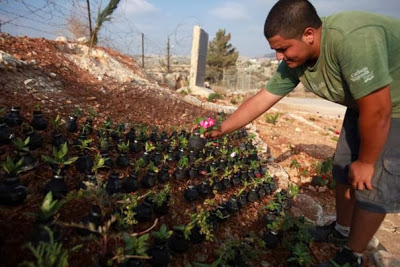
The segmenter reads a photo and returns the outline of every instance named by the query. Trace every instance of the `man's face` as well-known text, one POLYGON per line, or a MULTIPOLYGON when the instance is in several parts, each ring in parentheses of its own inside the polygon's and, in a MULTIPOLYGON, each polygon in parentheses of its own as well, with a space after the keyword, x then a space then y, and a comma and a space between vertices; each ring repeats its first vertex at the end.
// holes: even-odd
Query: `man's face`
POLYGON ((286 39, 280 35, 276 35, 268 39, 271 48, 276 51, 276 56, 277 60, 281 60, 285 61, 290 68, 294 68, 299 66, 305 63, 310 60, 310 46, 305 42, 303 37, 301 40, 297 39, 286 39))

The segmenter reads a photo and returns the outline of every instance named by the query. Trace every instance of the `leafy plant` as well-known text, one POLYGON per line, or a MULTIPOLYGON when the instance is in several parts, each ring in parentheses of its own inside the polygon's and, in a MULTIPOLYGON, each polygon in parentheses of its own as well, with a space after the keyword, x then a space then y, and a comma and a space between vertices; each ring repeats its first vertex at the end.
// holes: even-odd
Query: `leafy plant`
POLYGON ((149 258, 146 252, 148 249, 148 244, 149 234, 144 234, 140 236, 130 235, 126 233, 123 234, 123 239, 125 243, 125 254, 128 255, 126 258, 130 258, 129 256, 132 255, 142 257, 149 258))
POLYGON ((154 150, 155 150, 156 147, 155 147, 153 143, 149 142, 146 142, 145 145, 145 151, 148 153, 154 150))
POLYGON ((280 115, 279 113, 269 114, 268 113, 266 114, 265 115, 266 122, 271 124, 275 125, 280 115))
POLYGON ((137 195, 132 193, 132 194, 127 195, 121 207, 121 212, 122 216, 119 217, 119 221, 122 226, 126 228, 134 225, 138 223, 138 222, 135 218, 136 213, 134 211, 138 204, 138 199, 137 195))
POLYGON ((34 110, 37 111, 41 111, 42 107, 43 106, 39 103, 36 103, 34 106, 34 110))
POLYGON ((28 243, 26 246, 32 253, 36 260, 28 262, 29 261, 24 261, 20 266, 35 267, 65 267, 69 266, 68 261, 69 253, 79 249, 83 246, 81 245, 76 246, 69 250, 63 249, 62 244, 57 242, 55 242, 53 233, 49 227, 45 226, 45 230, 48 232, 50 241, 46 242, 41 241, 36 247, 31 244, 33 243, 28 243))
POLYGON ((76 108, 75 109, 73 115, 73 116, 77 117, 77 118, 81 116, 83 111, 82 110, 82 109, 78 107, 76 108))
POLYGON ((93 150, 93 148, 89 146, 90 144, 91 142, 92 144, 92 139, 83 139, 85 140, 80 140, 80 144, 76 145, 77 147, 83 151, 88 150, 93 150))
POLYGON ((92 168, 91 170, 96 174, 99 169, 105 167, 105 161, 109 158, 104 158, 100 155, 102 154, 96 154, 95 157, 92 168))
POLYGON ((298 264, 298 266, 308 266, 312 264, 313 263, 313 259, 310 254, 309 248, 303 243, 296 243, 292 250, 292 256, 288 258, 287 262, 294 262, 298 264))
POLYGON ((173 231, 172 230, 168 230, 165 224, 162 224, 159 231, 152 231, 151 234, 153 237, 160 241, 164 241, 168 240, 168 238, 172 235, 173 231))
POLYGON ((288 185, 288 189, 289 195, 293 198, 294 198, 298 195, 299 191, 299 186, 296 184, 292 183, 288 185))
POLYGON ((48 156, 46 155, 42 155, 42 157, 44 161, 54 165, 57 166, 57 174, 59 175, 61 171, 64 166, 69 165, 75 162, 78 158, 79 157, 74 157, 67 159, 66 157, 68 150, 67 143, 62 144, 59 150, 57 147, 53 146, 53 157, 48 156))
POLYGON ((189 224, 192 228, 196 226, 200 227, 200 233, 204 235, 205 235, 205 239, 209 241, 213 241, 214 237, 213 231, 213 227, 208 218, 210 217, 209 211, 205 210, 206 209, 201 209, 201 210, 191 214, 191 221, 189 224))
POLYGON ((63 123, 59 114, 56 114, 58 115, 54 118, 50 120, 50 123, 55 131, 55 132, 59 132, 60 131, 60 127, 61 127, 63 123))
POLYGON ((212 93, 208 96, 207 101, 212 102, 215 100, 219 99, 223 99, 223 96, 220 94, 216 92, 214 93, 212 93))
POLYGON ((188 157, 185 155, 183 155, 178 162, 178 164, 177 164, 179 168, 184 168, 188 167, 189 163, 188 157))
POLYGON ((30 137, 29 136, 24 140, 23 140, 19 137, 15 140, 12 141, 16 149, 21 152, 23 151, 27 152, 29 151, 29 147, 28 146, 30 141, 30 137))
POLYGON ((162 190, 161 190, 156 194, 150 194, 149 196, 152 201, 157 207, 161 207, 169 198, 171 190, 171 187, 168 183, 167 186, 166 184, 162 190))
POLYGON ((6 161, 1 164, 5 172, 12 176, 15 175, 16 175, 21 171, 23 162, 24 159, 22 158, 16 162, 14 162, 8 155, 6 161))
POLYGON ((118 148, 120 152, 121 151, 123 153, 127 153, 129 151, 130 147, 129 146, 130 142, 129 140, 126 142, 122 142, 118 144, 118 148))
POLYGON ((53 196, 51 191, 46 194, 46 195, 44 199, 40 208, 39 212, 35 213, 29 213, 29 215, 34 215, 32 216, 36 217, 39 222, 46 222, 50 219, 54 217, 60 209, 66 202, 67 201, 53 199, 53 196))
POLYGON ((89 119, 94 120, 98 115, 97 111, 93 108, 91 107, 88 108, 88 113, 89 119))

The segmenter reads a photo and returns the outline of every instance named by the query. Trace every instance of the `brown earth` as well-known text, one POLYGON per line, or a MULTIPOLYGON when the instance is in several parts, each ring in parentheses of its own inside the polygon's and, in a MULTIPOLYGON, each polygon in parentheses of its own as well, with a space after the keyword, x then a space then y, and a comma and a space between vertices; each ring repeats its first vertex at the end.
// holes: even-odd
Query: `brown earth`
MULTIPOLYGON (((20 106, 24 117, 29 120, 35 104, 41 103, 46 118, 52 118, 58 113, 64 118, 72 114, 77 106, 86 111, 90 107, 95 109, 99 115, 95 121, 95 126, 101 125, 108 116, 115 124, 123 122, 132 123, 144 123, 168 131, 173 128, 190 130, 196 117, 215 116, 215 112, 202 109, 184 102, 180 95, 168 89, 160 88, 153 84, 141 85, 133 83, 118 83, 109 76, 100 81, 84 70, 71 63, 56 47, 54 42, 43 39, 15 38, 3 35, 0 41, 0 49, 21 60, 37 60, 35 65, 21 66, 15 71, 0 70, 0 107, 20 106), (23 81, 40 76, 61 82, 63 90, 46 91, 27 89, 23 81), (50 76, 49 72, 57 74, 55 78, 50 76)), ((323 117, 315 114, 304 114, 292 107, 278 106, 279 116, 275 125, 267 122, 264 115, 255 121, 258 134, 268 146, 273 160, 287 171, 291 180, 298 184, 301 192, 315 197, 329 213, 334 214, 333 191, 329 189, 322 193, 318 193, 315 188, 309 186, 309 178, 316 174, 316 165, 333 155, 337 137, 341 126, 341 119, 323 117), (298 114, 319 127, 314 127, 292 118, 289 114, 298 114), (291 167, 294 159, 300 164, 301 168, 291 167)), ((22 247, 31 229, 32 219, 22 213, 35 211, 42 200, 40 182, 44 183, 51 175, 42 163, 32 174, 23 175, 21 179, 31 193, 23 206, 12 208, 0 207, 0 238, 5 243, 1 254, 3 266, 10 266, 29 258, 22 247)), ((242 238, 245 232, 259 234, 263 227, 257 215, 268 199, 250 205, 246 211, 230 219, 228 223, 216 233, 217 242, 207 242, 191 246, 188 252, 183 255, 173 255, 171 266, 183 266, 190 262, 205 258, 209 262, 215 259, 215 251, 227 237, 242 238)), ((183 201, 182 192, 186 182, 177 182, 173 184, 174 202, 180 208, 169 217, 159 219, 161 224, 165 223, 170 226, 187 221, 187 215, 194 206, 183 201)), ((83 202, 76 198, 62 209, 59 220, 78 220, 90 207, 89 202, 98 202, 95 199, 83 202)), ((92 240, 84 240, 84 258, 80 252, 75 252, 70 255, 71 266, 90 266, 92 258, 87 256, 99 249, 99 243, 92 240)), ((266 261, 275 266, 284 266, 285 253, 278 251, 263 251, 260 261, 266 261)), ((132 59, 113 51, 106 51, 117 58, 125 67, 135 71, 140 77, 147 77, 132 59)), ((317 261, 328 259, 335 251, 327 245, 313 246, 313 253, 317 261)), ((66 235, 64 242, 69 247, 80 243, 74 235, 66 235)), ((118 247, 120 240, 111 238, 111 247, 118 247)), ((79 177, 71 177, 68 181, 70 185, 76 184, 79 177)), ((9 148, 1 148, 1 162, 9 148)), ((48 144, 44 150, 49 152, 52 148, 48 144)), ((215 201, 221 201, 228 196, 222 196, 215 201)), ((220 103, 229 103, 229 99, 224 99, 220 103)), ((46 134, 45 140, 50 140, 50 134, 46 134)), ((149 224, 136 231, 145 229, 149 224)), ((73 233, 67 229, 67 234, 73 233)))

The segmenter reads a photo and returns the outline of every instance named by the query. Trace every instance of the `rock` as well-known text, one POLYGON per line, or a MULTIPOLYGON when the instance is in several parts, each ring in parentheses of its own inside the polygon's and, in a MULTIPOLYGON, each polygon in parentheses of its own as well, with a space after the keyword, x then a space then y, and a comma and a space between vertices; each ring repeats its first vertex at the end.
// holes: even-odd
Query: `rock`
POLYGON ((81 38, 77 38, 77 42, 81 44, 84 44, 88 42, 88 41, 87 37, 79 37, 81 38))
POLYGON ((94 96, 90 96, 92 97, 87 97, 86 100, 91 101, 95 100, 98 98, 94 96))
POLYGON ((31 86, 35 84, 36 82, 36 80, 34 79, 28 79, 24 81, 24 84, 27 86, 31 86))
POLYGON ((262 267, 268 267, 273 266, 271 264, 265 261, 262 261, 261 264, 262 267))
POLYGON ((50 71, 49 76, 54 78, 55 76, 56 78, 57 74, 53 72, 51 72, 50 71))
POLYGON ((398 254, 395 255, 383 250, 379 250, 373 254, 376 264, 377 267, 396 267, 400 266, 400 255, 398 254))
POLYGON ((55 41, 62 42, 67 42, 68 41, 66 37, 64 36, 60 36, 56 38, 55 41))
POLYGON ((312 197, 304 194, 298 194, 296 200, 293 205, 292 210, 296 216, 302 215, 311 221, 320 226, 323 221, 323 210, 320 204, 315 201, 312 197))
POLYGON ((373 236, 369 243, 368 242, 367 250, 373 250, 377 249, 380 243, 378 238, 374 236, 373 236))

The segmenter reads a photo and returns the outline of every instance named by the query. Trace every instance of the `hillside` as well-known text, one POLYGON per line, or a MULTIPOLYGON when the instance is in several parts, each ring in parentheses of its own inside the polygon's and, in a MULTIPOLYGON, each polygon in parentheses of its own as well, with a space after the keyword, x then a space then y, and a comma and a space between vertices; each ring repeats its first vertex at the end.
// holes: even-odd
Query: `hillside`
MULTIPOLYGON (((45 117, 51 119, 58 114, 65 120, 79 107, 87 116, 89 109, 94 109, 98 115, 94 121, 94 127, 98 127, 104 123, 107 118, 111 118, 114 125, 125 122, 129 126, 143 123, 170 132, 174 129, 191 129, 196 117, 217 116, 215 111, 205 109, 206 105, 200 106, 189 104, 184 96, 170 89, 159 85, 144 73, 139 66, 132 58, 109 49, 96 47, 91 51, 84 45, 78 43, 62 42, 24 37, 13 37, 2 33, 0 37, 0 108, 4 107, 19 106, 23 117, 29 120, 36 105, 40 104, 45 117)), ((294 212, 318 223, 324 223, 334 216, 334 190, 328 187, 311 185, 311 180, 318 174, 316 169, 333 155, 343 117, 324 116, 317 105, 306 112, 298 106, 281 104, 256 120, 246 128, 260 136, 257 145, 267 147, 262 153, 263 163, 276 180, 280 188, 286 188, 290 182, 299 186, 299 197, 292 208, 294 212)), ((20 247, 26 239, 32 219, 28 219, 22 213, 35 211, 43 197, 36 181, 43 182, 52 175, 43 162, 35 172, 36 176, 24 174, 22 180, 34 193, 26 199, 26 206, 0 210, 0 256, 5 256, 5 264, 11 266, 19 262, 20 247), (9 242, 10 248, 1 248, 5 239, 9 242)), ((215 251, 223 244, 223 240, 244 237, 248 233, 261 234, 263 225, 259 216, 268 200, 254 202, 241 214, 234 217, 222 228, 218 229, 216 242, 207 241, 191 247, 186 255, 174 255, 170 266, 186 266, 189 262, 198 261, 210 262, 215 259, 215 251)), ((381 243, 378 249, 385 248, 392 253, 399 253, 399 243, 390 239, 394 236, 398 238, 400 232, 396 231, 399 220, 397 215, 385 222, 378 236, 381 243)), ((182 223, 193 207, 183 201, 182 191, 190 182, 180 181, 173 184, 173 192, 180 193, 173 200, 178 209, 171 219, 182 223)), ((284 259, 288 254, 279 250, 271 251, 262 251, 259 266, 285 266, 284 259)), ((80 209, 89 210, 89 203, 78 200, 67 205, 68 211, 61 212, 60 219, 78 219, 80 209)), ((313 244, 312 249, 312 257, 319 262, 334 255, 335 249, 327 244, 313 244)), ((225 94, 221 92, 223 99, 213 101, 218 105, 238 105, 252 94, 225 94)), ((78 253, 73 253, 71 266, 87 266, 91 264, 89 257, 83 257, 78 253)), ((85 241, 85 252, 93 254, 100 249, 100 244, 91 244, 90 239, 85 241)), ((83 175, 69 172, 68 186, 75 186, 83 175)), ((371 252, 376 252, 378 244, 374 245, 366 257, 367 266, 376 266, 371 252)), ((1 161, 5 161, 5 154, 9 149, 0 146, 1 161)), ((69 245, 78 243, 74 238, 66 237, 66 241, 69 245)), ((118 239, 112 239, 111 246, 115 249, 119 244, 118 239)), ((168 219, 162 218, 159 223, 172 224, 168 219)), ((223 195, 215 201, 225 201, 228 197, 223 195)), ((49 154, 52 147, 48 144, 45 149, 49 154)), ((199 99, 203 103, 209 103, 204 99, 199 99)))

